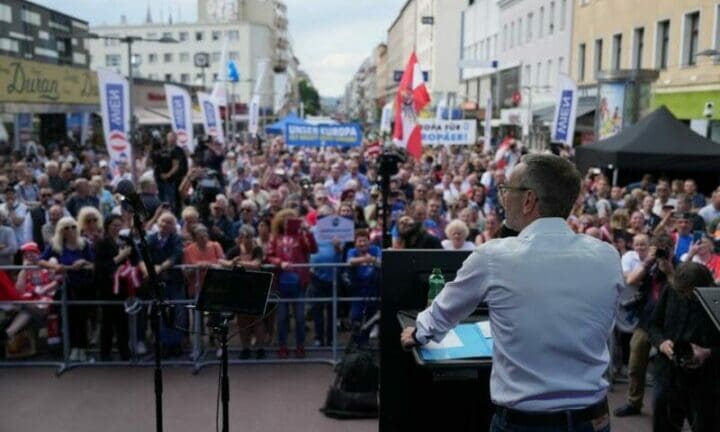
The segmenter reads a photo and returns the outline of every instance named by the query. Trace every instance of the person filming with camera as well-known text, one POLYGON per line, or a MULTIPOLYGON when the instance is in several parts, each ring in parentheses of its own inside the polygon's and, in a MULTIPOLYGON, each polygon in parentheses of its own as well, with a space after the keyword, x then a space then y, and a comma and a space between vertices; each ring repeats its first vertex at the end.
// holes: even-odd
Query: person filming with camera
POLYGON ((638 244, 636 263, 632 263, 631 254, 623 258, 626 284, 638 288, 638 293, 633 306, 637 311, 640 318, 630 340, 630 350, 628 364, 628 381, 627 404, 614 410, 614 414, 619 417, 633 416, 641 414, 645 385, 645 380, 651 347, 648 332, 649 323, 658 300, 666 286, 673 269, 672 256, 670 252, 673 248, 672 238, 665 234, 657 234, 652 240, 647 254, 642 244, 638 244))
POLYGON ((655 358, 655 378, 653 404, 653 432, 673 431, 681 431, 686 420, 693 432, 720 431, 720 335, 694 294, 695 287, 714 286, 712 273, 700 263, 688 262, 680 265, 671 275, 670 287, 662 292, 650 323, 649 332, 651 342, 660 352, 655 358))

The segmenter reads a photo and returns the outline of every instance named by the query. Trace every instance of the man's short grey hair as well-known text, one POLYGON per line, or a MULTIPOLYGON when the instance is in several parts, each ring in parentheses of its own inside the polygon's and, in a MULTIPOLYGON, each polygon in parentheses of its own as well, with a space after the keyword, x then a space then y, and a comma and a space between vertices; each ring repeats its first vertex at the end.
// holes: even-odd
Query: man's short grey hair
POLYGON ((538 196, 540 217, 556 217, 567 218, 571 211, 580 191, 581 183, 581 177, 576 167, 566 159, 550 154, 531 154, 523 156, 522 161, 525 165, 524 177, 521 186, 529 188, 538 196))

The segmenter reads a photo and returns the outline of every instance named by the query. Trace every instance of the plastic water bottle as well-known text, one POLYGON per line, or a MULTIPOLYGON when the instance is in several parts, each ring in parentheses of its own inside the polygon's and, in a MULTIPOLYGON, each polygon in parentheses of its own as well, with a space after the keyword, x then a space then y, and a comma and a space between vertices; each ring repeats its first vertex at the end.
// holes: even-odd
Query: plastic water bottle
POLYGON ((430 305, 435 297, 436 297, 445 285, 445 280, 442 272, 440 268, 434 268, 428 280, 429 284, 428 297, 428 305, 430 305))

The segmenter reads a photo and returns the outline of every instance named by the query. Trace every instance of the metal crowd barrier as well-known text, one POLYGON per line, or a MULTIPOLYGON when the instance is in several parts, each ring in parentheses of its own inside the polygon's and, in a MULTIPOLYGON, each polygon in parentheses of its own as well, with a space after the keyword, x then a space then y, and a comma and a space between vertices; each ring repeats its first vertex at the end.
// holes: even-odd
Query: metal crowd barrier
MULTIPOLYGON (((55 367, 57 376, 71 369, 84 367, 133 366, 154 367, 154 351, 151 344, 147 345, 148 351, 146 355, 137 355, 136 350, 138 343, 137 327, 139 318, 137 312, 128 316, 131 357, 128 361, 119 360, 103 361, 99 359, 99 347, 88 351, 98 354, 85 361, 70 361, 70 348, 69 307, 80 305, 94 306, 115 305, 125 305, 124 301, 92 300, 69 300, 64 280, 59 289, 61 299, 50 301, 29 300, 25 301, 0 301, 0 309, 4 306, 40 305, 59 306, 59 317, 61 325, 61 340, 62 352, 59 359, 47 353, 50 358, 10 359, 0 359, 0 367, 10 368, 19 367, 55 367)), ((306 289, 304 296, 292 299, 284 299, 271 296, 268 302, 274 312, 278 303, 288 303, 303 302, 307 304, 332 302, 332 343, 330 347, 314 347, 306 341, 305 348, 307 356, 301 359, 290 357, 285 359, 271 358, 278 346, 273 342, 265 347, 267 355, 266 359, 238 359, 236 355, 228 363, 233 364, 268 364, 313 363, 336 365, 340 360, 340 354, 345 347, 339 343, 338 335, 339 313, 339 304, 345 302, 363 301, 368 302, 379 302, 381 297, 338 297, 339 269, 351 267, 348 263, 320 263, 316 264, 293 264, 287 268, 333 268, 332 295, 328 297, 309 297, 306 289)), ((189 355, 185 352, 178 358, 162 359, 163 366, 192 366, 194 375, 207 366, 220 364, 220 360, 215 358, 215 348, 207 346, 203 338, 203 313, 194 308, 195 299, 165 301, 171 305, 184 305, 193 316, 192 323, 193 329, 187 329, 191 343, 191 351, 189 355)), ((191 270, 195 272, 195 280, 199 286, 199 273, 207 266, 189 265, 178 265, 172 269, 186 271, 191 270)), ((0 271, 14 271, 40 269, 35 266, 0 266, 0 271)), ((152 304, 152 299, 139 300, 143 310, 152 304)), ((262 270, 277 270, 275 266, 263 265, 262 270)), ((237 352, 235 348, 230 348, 230 352, 237 352)), ((273 336, 277 339, 277 330, 273 336)), ((200 292, 197 285, 195 292, 200 292)), ((34 326, 34 320, 29 325, 34 326)), ((98 334, 100 325, 98 321, 98 334)))

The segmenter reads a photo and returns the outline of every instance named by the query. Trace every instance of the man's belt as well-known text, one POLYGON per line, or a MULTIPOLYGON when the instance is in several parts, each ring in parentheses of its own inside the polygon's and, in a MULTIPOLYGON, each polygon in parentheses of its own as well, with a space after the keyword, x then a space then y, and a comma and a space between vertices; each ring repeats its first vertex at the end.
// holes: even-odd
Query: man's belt
POLYGON ((516 410, 503 407, 498 407, 497 412, 499 416, 504 418, 507 422, 518 426, 541 427, 546 427, 565 426, 569 424, 578 425, 576 424, 592 421, 609 414, 607 398, 603 398, 600 402, 582 409, 567 410, 554 412, 540 412, 536 413, 516 410))

